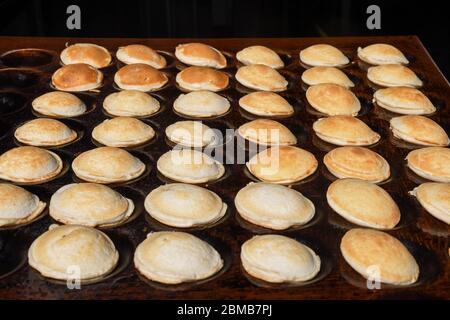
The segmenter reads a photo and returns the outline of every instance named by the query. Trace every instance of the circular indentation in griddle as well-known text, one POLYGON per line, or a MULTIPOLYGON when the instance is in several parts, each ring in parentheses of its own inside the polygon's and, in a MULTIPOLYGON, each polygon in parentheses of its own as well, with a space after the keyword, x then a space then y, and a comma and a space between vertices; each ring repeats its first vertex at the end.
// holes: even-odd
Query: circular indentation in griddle
POLYGON ((41 67, 46 66, 57 61, 58 57, 56 52, 48 50, 33 48, 27 48, 25 49, 21 49, 13 50, 6 52, 0 56, 0 60, 3 65, 9 67, 15 68, 32 67, 41 67))
POLYGON ((40 83, 41 77, 41 73, 37 71, 32 69, 12 68, 9 68, 0 70, 0 89, 26 89, 36 85, 40 83))
POLYGON ((27 260, 28 247, 28 243, 25 238, 20 235, 21 234, 6 232, 0 232, 0 279, 4 278, 11 275, 20 269, 26 264, 27 260))

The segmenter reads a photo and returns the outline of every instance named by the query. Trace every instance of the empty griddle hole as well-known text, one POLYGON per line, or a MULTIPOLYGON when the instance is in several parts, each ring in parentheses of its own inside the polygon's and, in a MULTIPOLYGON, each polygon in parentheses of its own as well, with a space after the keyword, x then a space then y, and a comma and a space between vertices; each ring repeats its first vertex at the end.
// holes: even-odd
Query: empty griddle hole
POLYGON ((0 71, 0 88, 25 88, 30 87, 38 83, 39 79, 38 72, 32 70, 16 69, 5 69, 0 71))
POLYGON ((54 58, 54 54, 50 51, 39 49, 18 49, 20 50, 15 50, 4 53, 0 58, 3 65, 14 68, 19 67, 37 67, 46 65, 51 63, 54 58))
POLYGON ((21 110, 25 107, 27 99, 22 95, 17 93, 11 92, 0 92, 0 115, 6 115, 17 112, 21 110))

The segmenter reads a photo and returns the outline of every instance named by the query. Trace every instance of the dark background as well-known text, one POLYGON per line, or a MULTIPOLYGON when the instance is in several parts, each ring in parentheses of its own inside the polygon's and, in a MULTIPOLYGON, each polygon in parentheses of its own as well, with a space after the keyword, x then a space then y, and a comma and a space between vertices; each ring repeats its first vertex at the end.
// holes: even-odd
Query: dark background
POLYGON ((424 1, 371 1, 341 0, 333 1, 311 0, 307 1, 277 0, 166 0, 153 1, 135 0, 118 1, 70 0, 48 1, 40 0, 0 0, 0 35, 46 36, 117 37, 278 37, 392 35, 414 34, 419 36, 448 79, 450 78, 450 37, 449 12, 445 7, 445 1, 430 0, 424 1), (67 30, 66 25, 66 8, 71 4, 78 4, 81 9, 81 30, 67 30), (366 8, 371 4, 378 4, 381 9, 381 30, 368 30, 366 26, 367 13, 366 8))

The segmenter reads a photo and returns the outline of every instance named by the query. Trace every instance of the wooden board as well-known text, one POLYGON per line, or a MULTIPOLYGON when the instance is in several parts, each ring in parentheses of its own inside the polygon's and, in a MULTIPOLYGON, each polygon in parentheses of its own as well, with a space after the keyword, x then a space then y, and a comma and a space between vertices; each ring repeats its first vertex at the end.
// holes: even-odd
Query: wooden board
MULTIPOLYGON (((3 59, 0 71, 0 153, 18 145, 13 136, 14 128, 26 120, 36 117, 31 110, 30 103, 34 97, 51 90, 49 83, 50 76, 59 66, 58 54, 67 43, 90 42, 105 46, 113 53, 122 45, 140 43, 165 51, 170 67, 164 70, 170 77, 170 85, 154 94, 163 104, 163 111, 147 120, 158 132, 157 141, 143 147, 132 149, 133 153, 145 160, 152 169, 144 177, 117 189, 133 197, 142 211, 139 217, 125 225, 106 231, 116 242, 124 259, 123 270, 101 283, 83 286, 81 290, 68 290, 66 286, 46 280, 26 264, 26 251, 30 242, 47 229, 53 221, 47 216, 29 225, 17 229, 0 231, 0 274, 6 274, 8 268, 23 265, 0 279, 0 299, 293 299, 336 299, 449 298, 449 226, 427 214, 407 192, 423 181, 405 167, 404 156, 415 146, 400 143, 390 135, 388 121, 393 115, 373 105, 371 100, 374 90, 366 79, 364 67, 359 64, 356 57, 357 47, 382 42, 393 44, 407 55, 411 62, 410 66, 424 81, 423 91, 439 109, 432 117, 450 134, 450 86, 416 36, 396 36, 398 37, 257 39, 91 39, 0 37, 0 53, 15 49, 38 48, 49 50, 33 56, 20 52, 3 59), (236 192, 253 179, 242 164, 227 164, 227 177, 206 186, 220 195, 230 208, 223 222, 210 228, 189 231, 214 244, 225 259, 226 270, 210 281, 174 287, 161 286, 144 280, 136 273, 131 260, 134 249, 150 231, 173 229, 149 220, 142 208, 143 198, 155 187, 168 181, 156 173, 155 163, 159 156, 170 149, 164 138, 164 129, 170 124, 183 118, 172 111, 172 102, 181 92, 175 85, 174 79, 179 67, 172 54, 177 43, 202 40, 230 54, 230 66, 225 71, 232 75, 237 71, 233 54, 244 47, 255 44, 265 45, 279 52, 287 64, 282 72, 290 81, 289 89, 282 94, 295 106, 295 116, 279 120, 291 129, 298 138, 300 146, 314 153, 319 161, 319 170, 310 178, 292 187, 311 199, 317 207, 317 217, 305 227, 278 233, 293 237, 308 244, 318 252, 322 259, 322 270, 316 281, 296 287, 254 284, 241 270, 239 255, 241 244, 255 234, 271 232, 244 223, 237 218, 233 202, 236 192), (333 178, 323 165, 322 158, 333 146, 322 142, 312 133, 311 126, 318 117, 307 104, 304 87, 299 77, 305 69, 299 64, 298 56, 299 50, 315 43, 329 43, 341 49, 354 63, 343 69, 357 84, 353 91, 361 101, 363 107, 359 117, 382 136, 381 141, 370 148, 385 157, 390 164, 393 176, 381 186, 391 193, 401 209, 403 218, 398 228, 388 232, 400 239, 412 250, 421 267, 421 275, 417 284, 402 288, 383 287, 379 290, 368 290, 363 279, 346 264, 339 251, 339 242, 346 230, 355 226, 339 218, 326 203, 325 192, 333 178), (33 68, 22 68, 24 63, 33 68)), ((115 90, 112 79, 119 65, 115 59, 112 65, 104 69, 105 83, 99 93, 77 93, 93 110, 87 114, 65 122, 83 132, 82 139, 65 147, 53 149, 69 163, 77 154, 96 146, 91 139, 91 128, 108 117, 102 110, 102 102, 107 95, 115 90)), ((236 128, 253 117, 240 111, 237 102, 245 90, 231 77, 231 87, 223 92, 231 101, 233 111, 222 117, 206 121, 212 128, 236 128)), ((76 180, 69 167, 67 172, 56 180, 29 189, 41 196, 46 202, 58 188, 76 180)))

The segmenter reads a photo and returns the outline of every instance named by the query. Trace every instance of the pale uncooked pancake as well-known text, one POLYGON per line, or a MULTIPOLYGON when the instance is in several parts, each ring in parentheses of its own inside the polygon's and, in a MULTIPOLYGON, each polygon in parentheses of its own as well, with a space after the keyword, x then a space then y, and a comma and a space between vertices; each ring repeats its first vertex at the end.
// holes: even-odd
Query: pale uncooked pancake
POLYGON ((184 228, 196 226, 208 225, 217 221, 226 214, 227 206, 217 194, 207 189, 193 185, 181 183, 174 183, 161 186, 151 191, 147 196, 145 200, 145 207, 150 216, 167 225, 184 228))
POLYGON ((174 102, 173 106, 174 110, 181 114, 192 117, 202 118, 219 116, 223 115, 229 111, 231 107, 230 103, 228 99, 214 92, 206 91, 200 90, 202 91, 196 91, 185 94, 180 94, 174 102))
POLYGON ((144 276, 150 280, 168 284, 177 284, 202 280, 212 276, 222 269, 223 265, 223 261, 219 253, 210 245, 206 242, 188 233, 180 232, 161 231, 148 234, 146 239, 138 245, 135 252, 134 259, 134 263, 137 270, 144 276))
POLYGON ((0 227, 24 224, 38 217, 44 210, 46 206, 46 203, 41 201, 38 196, 18 186, 12 184, 0 183, 0 227))
POLYGON ((123 90, 123 91, 111 93, 105 99, 103 103, 103 108, 110 114, 114 116, 143 117, 148 117, 159 111, 161 107, 158 100, 147 93, 136 90, 123 90))
POLYGON ((94 128, 92 132, 92 137, 97 141, 107 146, 116 147, 128 147, 140 145, 153 139, 155 135, 154 129, 149 125, 138 119, 127 117, 118 117, 105 120, 94 128))
POLYGON ((157 168, 163 175, 173 180, 188 183, 204 183, 218 179, 224 175, 225 169, 222 164, 204 153, 196 150, 188 149, 174 149, 163 154, 157 161, 157 168))
POLYGON ((23 124, 15 130, 14 135, 18 141, 24 144, 35 146, 59 146, 71 142, 77 138, 77 132, 73 130, 60 121, 54 119, 38 118, 29 121, 23 124))
POLYGON ((184 121, 179 121, 168 126, 165 131, 167 138, 174 143, 179 144, 190 147, 203 147, 215 144, 219 138, 214 130, 210 128, 206 125, 199 121, 193 121, 188 120, 184 121))
POLYGON ((242 218, 254 224, 268 228, 278 230, 283 230, 293 226, 302 225, 306 224, 314 217, 315 211, 314 204, 307 198, 297 191, 281 185, 259 182, 261 183, 250 183, 239 191, 235 198, 235 205, 238 212, 242 218))
POLYGON ((76 96, 72 94, 67 92, 53 91, 44 94, 36 98, 32 102, 32 106, 34 110, 44 115, 56 117, 75 117, 81 115, 86 111, 86 107, 85 103, 76 96))
POLYGON ((108 187, 100 184, 90 183, 73 183, 64 186, 57 190, 52 196, 49 208, 49 213, 51 217, 61 223, 97 227, 112 226, 120 224, 128 219, 133 212, 135 207, 133 201, 124 197, 119 193, 108 187))
POLYGON ((268 282, 279 283, 298 283, 310 280, 316 276, 319 272, 321 267, 321 259, 313 250, 297 241, 282 235, 263 235, 259 236, 255 236, 243 244, 241 248, 241 263, 246 272, 252 276, 268 282))
POLYGON ((89 182, 104 183, 110 183, 125 182, 139 177, 145 170, 145 164, 140 160, 128 152, 122 149, 114 147, 100 147, 86 151, 78 155, 72 162, 72 168, 77 177, 89 182))
POLYGON ((34 240, 28 252, 28 261, 31 267, 40 272, 43 276, 61 280, 74 279, 74 272, 79 271, 80 280, 92 280, 110 274, 115 268, 119 259, 119 254, 110 238, 102 232, 93 228, 74 225, 66 225, 60 226, 52 225, 47 231, 34 240))

